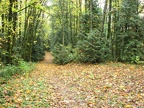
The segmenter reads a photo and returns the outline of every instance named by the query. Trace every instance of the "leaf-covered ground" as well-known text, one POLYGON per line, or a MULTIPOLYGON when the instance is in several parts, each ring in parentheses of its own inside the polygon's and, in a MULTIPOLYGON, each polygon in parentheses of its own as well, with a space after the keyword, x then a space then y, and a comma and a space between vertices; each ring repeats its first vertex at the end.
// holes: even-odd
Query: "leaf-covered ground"
POLYGON ((36 64, 36 69, 30 74, 23 76, 18 77, 11 80, 6 84, 2 84, 1 87, 2 89, 0 95, 1 96, 0 101, 1 103, 0 107, 7 108, 144 108, 144 66, 133 65, 127 64, 118 63, 96 64, 73 64, 73 63, 62 66, 60 65, 56 65, 52 63, 52 56, 48 52, 45 60, 36 64))

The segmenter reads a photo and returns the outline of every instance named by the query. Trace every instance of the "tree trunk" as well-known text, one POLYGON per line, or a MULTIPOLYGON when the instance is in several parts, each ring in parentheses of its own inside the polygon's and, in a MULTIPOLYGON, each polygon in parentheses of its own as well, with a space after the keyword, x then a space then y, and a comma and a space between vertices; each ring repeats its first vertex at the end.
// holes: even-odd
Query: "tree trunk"
POLYGON ((7 46, 8 44, 7 50, 8 54, 7 59, 7 63, 10 64, 12 63, 12 43, 13 45, 12 40, 12 23, 11 25, 12 21, 12 10, 13 4, 13 0, 9 0, 9 7, 8 20, 9 23, 8 28, 8 33, 7 42, 8 40, 7 46))
POLYGON ((109 0, 109 13, 108 17, 109 15, 108 20, 108 34, 107 38, 110 38, 111 40, 111 14, 112 4, 112 0, 109 0))
POLYGON ((102 25, 102 29, 101 33, 102 37, 105 29, 105 25, 106 15, 107 10, 108 0, 105 0, 104 8, 103 13, 102 25))

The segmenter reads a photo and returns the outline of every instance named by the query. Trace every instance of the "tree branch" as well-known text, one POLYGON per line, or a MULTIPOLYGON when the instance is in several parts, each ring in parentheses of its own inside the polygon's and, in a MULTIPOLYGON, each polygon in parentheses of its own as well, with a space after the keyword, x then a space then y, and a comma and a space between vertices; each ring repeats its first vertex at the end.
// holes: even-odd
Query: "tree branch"
POLYGON ((15 15, 14 14, 24 10, 27 8, 32 6, 33 5, 37 4, 39 2, 35 2, 21 9, 16 12, 14 12, 11 16, 15 15))

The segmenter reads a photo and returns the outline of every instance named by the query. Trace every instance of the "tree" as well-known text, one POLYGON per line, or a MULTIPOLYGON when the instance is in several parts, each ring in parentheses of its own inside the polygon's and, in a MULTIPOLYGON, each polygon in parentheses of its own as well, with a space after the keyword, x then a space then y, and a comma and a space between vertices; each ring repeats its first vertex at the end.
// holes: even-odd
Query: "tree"
POLYGON ((88 1, 85 3, 89 4, 87 8, 86 6, 86 11, 84 15, 82 17, 82 21, 80 21, 84 24, 82 24, 82 28, 81 32, 79 36, 80 37, 78 43, 79 55, 78 60, 82 62, 88 62, 92 63, 108 61, 106 60, 110 59, 110 56, 111 52, 110 51, 108 42, 104 36, 100 34, 102 34, 102 16, 101 10, 98 6, 98 4, 96 0, 90 0, 88 3, 88 1))
POLYGON ((1 18, 2 22, 1 20, 2 26, 0 32, 1 32, 0 36, 0 43, 2 44, 1 47, 1 60, 6 64, 16 64, 20 61, 19 60, 23 59, 27 61, 31 61, 32 59, 32 55, 33 51, 32 51, 34 44, 38 38, 37 37, 41 35, 44 36, 46 35, 46 32, 40 32, 40 27, 43 27, 47 25, 43 23, 45 22, 42 20, 46 18, 43 18, 43 14, 45 6, 46 1, 44 0, 38 1, 40 0, 31 0, 33 1, 25 0, 26 1, 18 0, 4 0, 0 2, 1 4, 0 10, 2 13, 1 15, 0 13, 1 18))
POLYGON ((143 45, 144 39, 143 30, 142 30, 144 26, 143 25, 143 21, 139 16, 138 10, 139 4, 137 0, 133 0, 129 1, 130 0, 124 0, 126 1, 122 1, 122 3, 121 8, 119 13, 119 17, 116 23, 115 28, 116 31, 114 32, 117 34, 116 41, 117 44, 116 45, 117 50, 116 51, 116 57, 119 61, 130 62, 135 62, 136 58, 137 57, 141 58, 142 60, 144 52, 143 51, 143 45))

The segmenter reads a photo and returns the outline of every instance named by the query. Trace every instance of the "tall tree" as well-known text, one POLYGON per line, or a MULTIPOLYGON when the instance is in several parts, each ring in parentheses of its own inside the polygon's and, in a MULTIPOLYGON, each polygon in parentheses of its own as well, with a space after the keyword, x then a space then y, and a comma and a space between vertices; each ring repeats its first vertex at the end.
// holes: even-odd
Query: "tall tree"
MULTIPOLYGON (((0 12, 2 9, 2 14, 0 14, 2 21, 2 26, 0 32, 0 38, 3 41, 2 50, 0 49, 2 53, 0 54, 3 62, 7 64, 15 64, 19 62, 17 61, 21 58, 27 61, 33 60, 32 59, 32 49, 34 45, 34 41, 36 40, 38 34, 42 35, 40 31, 39 33, 39 29, 40 25, 43 25, 42 16, 42 11, 44 11, 42 8, 46 2, 45 0, 35 0, 31 1, 27 0, 21 1, 23 0, 4 0, 0 2, 2 4, 0 8, 0 12)), ((45 35, 44 32, 43 35, 45 35)))
POLYGON ((116 21, 117 25, 115 25, 116 28, 120 28, 119 29, 117 32, 117 40, 116 38, 117 46, 117 52, 116 50, 118 60, 123 61, 135 62, 135 60, 138 56, 138 58, 143 58, 142 56, 144 52, 143 53, 143 48, 144 36, 141 30, 142 30, 143 26, 144 27, 142 23, 143 23, 143 21, 138 15, 138 1, 136 0, 130 0, 132 1, 127 0, 123 0, 122 3, 119 15, 119 20, 116 21))

